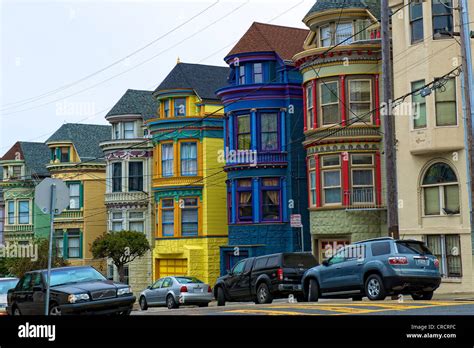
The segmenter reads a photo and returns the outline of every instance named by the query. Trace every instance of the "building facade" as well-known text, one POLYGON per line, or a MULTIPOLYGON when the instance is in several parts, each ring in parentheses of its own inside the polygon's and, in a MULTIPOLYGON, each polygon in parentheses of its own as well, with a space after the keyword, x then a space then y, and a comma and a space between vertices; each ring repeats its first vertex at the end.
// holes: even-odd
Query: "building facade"
POLYGON ((8 243, 17 243, 24 244, 29 243, 35 238, 48 238, 50 229, 50 218, 48 214, 44 214, 36 205, 34 201, 35 187, 40 181, 49 175, 46 165, 49 160, 49 153, 48 148, 44 143, 26 142, 16 142, 4 155, 0 160, 3 176, 0 185, 2 189, 2 201, 5 208, 3 215, 0 215, 1 223, 3 226, 3 242, 8 243))
POLYGON ((297 54, 293 58, 303 77, 304 101, 304 147, 306 151, 306 166, 308 185, 308 204, 310 216, 310 227, 313 253, 320 262, 342 246, 356 241, 386 235, 386 217, 383 176, 383 129, 380 118, 381 46, 378 19, 380 14, 379 1, 327 0, 318 0, 303 20, 311 32, 306 39, 303 51, 297 54))
MULTIPOLYGON (((457 2, 445 1, 446 7, 439 1, 426 1, 409 5, 407 1, 395 0, 389 2, 393 11, 399 10, 392 20, 393 40, 393 56, 394 92, 395 97, 414 92, 395 111, 396 115, 397 159, 400 235, 403 239, 412 238, 425 241, 431 250, 440 260, 440 268, 443 278, 439 292, 452 292, 473 291, 472 240, 469 211, 469 194, 465 137, 465 120, 463 116, 463 97, 462 80, 458 71, 446 77, 450 71, 461 65, 461 51, 456 39, 443 35, 443 32, 459 32, 459 14, 448 7, 458 6, 457 2), (427 89, 422 87, 436 80, 435 84, 427 89)), ((474 7, 474 0, 469 2, 471 11, 474 7)))
POLYGON ((155 241, 153 256, 154 280, 169 275, 190 275, 213 284, 219 275, 219 246, 227 244, 227 233, 225 199, 226 195, 224 163, 219 163, 219 153, 223 148, 223 110, 215 91, 221 86, 225 85, 229 70, 224 67, 182 63, 178 63, 153 93, 159 104, 159 111, 156 117, 146 122, 152 136, 154 147, 153 181, 152 185, 155 203, 155 241))
MULTIPOLYGON (((108 232, 115 232, 125 230, 143 232, 146 236, 153 250, 154 236, 153 204, 151 192, 153 148, 152 142, 148 138, 148 132, 143 123, 147 120, 153 118, 157 111, 157 104, 152 95, 152 91, 128 90, 106 116, 106 120, 112 125, 112 139, 100 144, 106 158, 106 174, 107 182, 105 194, 105 204, 107 208, 108 224, 108 232)), ((152 280, 152 252, 148 251, 143 257, 136 259, 126 266, 125 272, 128 282, 135 291, 140 291, 149 286, 152 280)), ((119 276, 116 268, 109 259, 108 264, 108 277, 118 282, 119 276)))
POLYGON ((229 83, 217 92, 225 107, 224 131, 225 169, 227 176, 227 198, 229 233, 229 244, 221 247, 221 274, 232 268, 237 261, 245 257, 288 251, 298 251, 310 249, 308 228, 307 195, 305 172, 305 159, 301 142, 303 134, 303 103, 301 83, 301 76, 291 59, 293 55, 302 50, 304 40, 308 34, 308 30, 258 23, 254 23, 224 59, 231 69, 229 83), (290 214, 300 214, 304 229, 290 227, 290 214))
POLYGON ((99 144, 111 138, 111 126, 106 126, 82 124, 63 124, 46 142, 51 155, 47 167, 51 174, 51 177, 63 180, 70 189, 70 204, 68 208, 54 218, 55 240, 57 252, 72 265, 92 265, 106 275, 106 267, 105 260, 94 260, 90 248, 95 239, 107 232, 107 210, 104 204, 106 177, 105 179, 106 164, 103 159, 103 154, 99 144))

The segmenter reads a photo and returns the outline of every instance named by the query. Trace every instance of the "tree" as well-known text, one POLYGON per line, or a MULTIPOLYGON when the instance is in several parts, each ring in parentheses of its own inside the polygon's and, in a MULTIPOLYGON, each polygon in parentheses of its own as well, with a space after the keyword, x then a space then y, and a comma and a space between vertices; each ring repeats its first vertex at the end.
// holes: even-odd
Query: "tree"
POLYGON ((143 256, 151 248, 146 237, 142 232, 128 231, 116 232, 108 233, 96 239, 91 246, 91 251, 95 259, 96 258, 111 258, 118 271, 120 282, 125 282, 125 265, 139 257, 143 256))

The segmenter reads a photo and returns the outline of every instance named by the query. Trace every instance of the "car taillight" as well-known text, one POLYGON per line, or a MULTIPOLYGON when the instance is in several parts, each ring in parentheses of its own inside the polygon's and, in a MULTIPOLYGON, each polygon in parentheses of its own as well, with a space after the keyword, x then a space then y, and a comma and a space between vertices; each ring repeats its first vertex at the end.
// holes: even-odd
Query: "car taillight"
POLYGON ((406 265, 408 264, 408 260, 407 257, 390 257, 388 260, 390 265, 406 265))
POLYGON ((211 286, 208 286, 208 293, 211 293, 212 291, 212 290, 211 286))
POLYGON ((180 292, 188 292, 188 290, 186 286, 182 286, 180 289, 180 292))
POLYGON ((439 261, 436 257, 434 260, 434 264, 436 268, 439 268, 439 261))
POLYGON ((284 276, 283 271, 283 269, 281 268, 277 270, 277 279, 281 281, 283 281, 284 276))

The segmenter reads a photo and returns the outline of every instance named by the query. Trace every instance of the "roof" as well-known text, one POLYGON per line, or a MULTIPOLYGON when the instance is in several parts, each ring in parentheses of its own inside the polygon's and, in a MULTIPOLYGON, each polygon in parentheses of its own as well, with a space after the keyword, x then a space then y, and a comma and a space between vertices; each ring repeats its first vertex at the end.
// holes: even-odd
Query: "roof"
POLYGON ((152 95, 153 91, 140 90, 136 90, 128 89, 125 93, 120 99, 108 113, 106 117, 112 116, 125 115, 133 115, 140 114, 143 118, 145 120, 155 117, 156 111, 158 107, 158 103, 152 95))
POLYGON ((49 173, 46 167, 50 160, 50 151, 48 147, 45 143, 35 142, 23 142, 19 141, 14 144, 4 155, 0 160, 15 160, 18 152, 20 155, 19 159, 25 161, 25 166, 29 169, 31 173, 41 176, 49 176, 49 173))
POLYGON ((282 60, 291 60, 294 55, 304 50, 303 45, 306 38, 310 30, 304 29, 254 22, 238 42, 228 54, 228 56, 251 52, 275 52, 282 60))
POLYGON ((220 100, 215 93, 215 91, 229 84, 227 80, 230 73, 230 68, 217 66, 183 63, 178 63, 153 93, 155 94, 165 90, 182 89, 193 89, 201 99, 210 100, 220 100))
POLYGON ((102 142, 111 140, 111 126, 88 124, 79 124, 69 123, 61 126, 45 143, 67 141, 73 143, 77 151, 81 161, 95 159, 103 158, 103 153, 99 145, 102 142))
POLYGON ((328 10, 338 9, 345 8, 362 8, 367 9, 378 19, 380 19, 381 9, 380 0, 317 0, 305 17, 307 17, 315 12, 322 12, 328 10))

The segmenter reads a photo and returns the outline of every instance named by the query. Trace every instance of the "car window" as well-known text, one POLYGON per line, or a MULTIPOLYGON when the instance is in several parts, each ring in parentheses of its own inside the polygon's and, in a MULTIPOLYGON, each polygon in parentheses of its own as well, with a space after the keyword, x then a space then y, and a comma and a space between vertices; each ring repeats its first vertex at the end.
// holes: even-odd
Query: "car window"
POLYGON ((179 282, 177 283, 184 284, 202 284, 204 283, 200 280, 194 277, 175 277, 175 279, 179 282))
POLYGON ((379 242, 375 243, 372 243, 371 247, 372 255, 373 256, 387 255, 391 253, 390 242, 379 242))
POLYGON ((252 266, 253 262, 253 259, 247 259, 245 263, 244 273, 245 271, 246 273, 251 271, 252 266))
POLYGON ((169 278, 165 278, 165 280, 163 282, 162 288, 167 288, 171 287, 173 283, 172 279, 168 277, 169 278))
POLYGON ((313 255, 309 253, 300 253, 296 254, 284 254, 283 259, 283 267, 298 268, 309 268, 313 267, 317 265, 317 262, 313 255))
POLYGON ((162 285, 164 281, 164 279, 160 279, 154 283, 152 287, 154 289, 160 288, 162 285))
POLYGON ((255 263, 255 267, 254 268, 255 270, 259 270, 265 268, 267 261, 267 257, 261 257, 263 258, 258 258, 255 263))
POLYGON ((363 260, 365 257, 365 245, 361 244, 355 244, 357 245, 352 245, 345 248, 345 259, 346 261, 351 260, 363 260))
POLYGON ((42 277, 41 278, 41 273, 35 273, 32 278, 33 285, 32 283, 32 285, 33 287, 38 286, 43 286, 42 277))
POLYGON ((419 242, 405 241, 398 241, 396 242, 398 253, 403 254, 411 254, 432 255, 432 253, 424 244, 419 242))
POLYGON ((238 275, 242 273, 244 268, 245 262, 245 260, 244 260, 235 265, 234 267, 232 271, 232 272, 234 275, 238 275))
POLYGON ((25 291, 30 291, 32 288, 31 282, 32 278, 32 274, 30 272, 23 277, 23 279, 20 290, 25 291))
POLYGON ((345 249, 346 248, 342 249, 338 252, 331 258, 329 259, 328 263, 331 265, 343 262, 345 261, 345 249))
POLYGON ((279 267, 280 262, 280 258, 277 254, 277 256, 273 256, 268 258, 266 265, 267 268, 275 268, 279 267))

